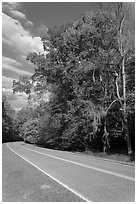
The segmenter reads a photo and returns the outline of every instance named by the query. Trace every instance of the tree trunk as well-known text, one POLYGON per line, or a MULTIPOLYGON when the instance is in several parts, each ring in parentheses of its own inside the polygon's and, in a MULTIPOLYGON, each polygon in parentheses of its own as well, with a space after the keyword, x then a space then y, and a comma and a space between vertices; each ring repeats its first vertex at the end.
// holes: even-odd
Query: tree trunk
POLYGON ((104 133, 102 138, 103 146, 103 152, 105 155, 110 147, 109 140, 108 138, 109 134, 107 131, 106 126, 106 118, 107 114, 105 117, 104 128, 104 133))
POLYGON ((123 9, 123 4, 122 2, 117 5, 120 6, 118 12, 118 16, 120 21, 118 22, 120 23, 119 26, 118 37, 119 35, 118 41, 120 54, 122 59, 121 65, 122 77, 123 96, 123 111, 124 125, 125 135, 127 143, 128 155, 131 161, 132 153, 133 153, 131 143, 129 132, 127 120, 127 112, 126 108, 127 110, 126 103, 126 81, 125 64, 125 53, 123 41, 123 34, 122 36, 123 29, 123 25, 125 20, 126 14, 127 9, 128 11, 128 6, 125 12, 123 9), (121 19, 121 15, 123 13, 122 17, 121 19))
POLYGON ((123 88, 123 108, 124 122, 124 126, 126 141, 127 141, 128 155, 130 159, 131 161, 132 159, 133 152, 132 148, 131 141, 129 133, 128 124, 127 118, 126 103, 126 83, 125 68, 125 59, 123 56, 122 63, 122 72, 123 88))

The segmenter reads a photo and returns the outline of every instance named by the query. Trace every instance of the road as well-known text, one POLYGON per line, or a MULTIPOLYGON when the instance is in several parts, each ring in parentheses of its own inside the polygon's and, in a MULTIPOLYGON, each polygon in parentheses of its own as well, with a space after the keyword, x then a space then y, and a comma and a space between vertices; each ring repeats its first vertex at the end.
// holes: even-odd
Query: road
POLYGON ((130 166, 118 163, 108 161, 94 157, 83 155, 77 155, 73 153, 61 151, 42 148, 32 145, 26 144, 22 142, 17 143, 8 143, 6 147, 8 151, 10 150, 16 156, 20 157, 20 162, 24 162, 28 163, 31 167, 29 168, 35 167, 34 169, 38 171, 42 174, 49 178, 64 189, 68 190, 67 191, 66 198, 64 198, 66 202, 69 202, 67 196, 70 197, 69 193, 75 196, 70 200, 76 202, 83 201, 92 202, 128 202, 135 201, 135 170, 134 166, 130 166))

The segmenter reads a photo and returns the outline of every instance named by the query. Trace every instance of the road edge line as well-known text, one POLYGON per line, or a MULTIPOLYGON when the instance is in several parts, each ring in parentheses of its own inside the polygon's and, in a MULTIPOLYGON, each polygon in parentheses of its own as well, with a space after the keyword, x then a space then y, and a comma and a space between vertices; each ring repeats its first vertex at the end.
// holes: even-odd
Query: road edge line
POLYGON ((27 159, 19 154, 10 147, 9 146, 7 142, 7 147, 13 152, 20 157, 30 164, 43 173, 58 183, 71 192, 82 199, 87 202, 95 202, 91 200, 90 200, 86 197, 80 194, 80 193, 73 189, 68 186, 52 176, 52 175, 49 174, 37 166, 33 163, 31 162, 27 159))
MULTIPOLYGON (((116 164, 124 166, 129 166, 127 167, 135 168, 135 164, 129 163, 127 161, 127 163, 123 161, 111 159, 101 157, 89 155, 87 154, 88 155, 84 154, 86 155, 83 154, 82 156, 86 156, 94 158, 100 160, 102 160, 116 164)), ((82 154, 82 153, 81 152, 81 154, 82 154)))
POLYGON ((76 162, 66 159, 64 159, 60 157, 54 156, 49 154, 45 154, 45 153, 34 150, 24 147, 18 145, 14 143, 15 146, 20 147, 27 150, 41 154, 47 156, 57 159, 71 163, 81 166, 92 169, 93 170, 99 171, 100 172, 107 173, 107 174, 115 176, 121 178, 135 182, 135 179, 132 177, 127 176, 123 175, 117 173, 102 169, 90 166, 80 163, 76 162))
MULTIPOLYGON (((100 157, 98 156, 94 156, 89 154, 85 154, 80 152, 75 152, 75 153, 67 151, 64 152, 68 154, 73 154, 73 156, 79 157, 79 156, 91 158, 95 159, 102 160, 113 163, 114 164, 125 166, 128 167, 126 166, 133 168, 135 168, 135 164, 130 163, 118 160, 111 159, 107 158, 100 157)), ((54 149, 44 148, 47 149, 50 151, 58 151, 62 152, 64 151, 54 149)), ((39 147, 39 146, 32 144, 28 144, 28 145, 32 145, 33 146, 34 145, 34 147, 39 147)), ((15 142, 14 143, 15 145, 15 142)))

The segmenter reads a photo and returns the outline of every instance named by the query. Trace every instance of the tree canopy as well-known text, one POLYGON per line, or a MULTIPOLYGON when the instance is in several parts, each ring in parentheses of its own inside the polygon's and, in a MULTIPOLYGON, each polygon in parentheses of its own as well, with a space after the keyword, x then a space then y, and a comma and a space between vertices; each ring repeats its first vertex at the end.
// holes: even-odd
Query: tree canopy
POLYGON ((11 107, 5 94, 2 91, 2 142, 9 142, 18 140, 22 140, 21 139, 18 135, 19 135, 19 132, 16 121, 16 111, 12 108, 11 107))
MULTIPOLYGON (((14 92, 23 91, 27 94, 30 101, 33 98, 31 93, 34 93, 36 100, 35 102, 36 106, 33 106, 32 116, 26 122, 21 119, 25 137, 25 129, 28 131, 29 124, 33 124, 37 118, 37 136, 36 143, 42 143, 43 145, 61 149, 69 149, 80 150, 101 148, 111 148, 111 142, 116 138, 123 138, 124 144, 124 135, 129 149, 129 138, 134 144, 134 123, 135 81, 135 73, 134 26, 131 26, 126 14, 130 5, 122 3, 113 3, 113 7, 104 3, 100 3, 95 13, 91 12, 87 12, 82 15, 80 19, 72 23, 47 29, 42 38, 45 54, 29 53, 27 58, 35 67, 33 76, 29 79, 23 78, 13 83, 14 88, 14 92), (48 100, 37 100, 43 97, 43 93, 48 93, 48 100), (129 129, 129 134, 126 133, 129 129)), ((29 103, 28 108, 32 108, 29 103)))

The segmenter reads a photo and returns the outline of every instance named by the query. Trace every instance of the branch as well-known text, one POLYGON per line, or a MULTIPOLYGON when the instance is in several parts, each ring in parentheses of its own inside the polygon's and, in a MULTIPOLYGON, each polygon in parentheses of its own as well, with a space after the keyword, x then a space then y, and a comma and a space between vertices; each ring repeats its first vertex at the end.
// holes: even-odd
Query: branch
POLYGON ((97 4, 99 5, 100 9, 100 10, 102 14, 109 22, 115 26, 116 29, 117 27, 116 26, 110 17, 111 16, 108 17, 104 12, 102 7, 102 3, 97 4))
POLYGON ((95 83, 95 70, 93 70, 92 78, 94 83, 95 83))
POLYGON ((116 79, 115 81, 116 87, 116 93, 119 100, 123 100, 122 99, 120 96, 119 91, 118 80, 117 82, 118 78, 118 75, 115 71, 115 75, 116 79))
POLYGON ((107 113, 108 111, 115 102, 119 102, 121 106, 122 104, 120 100, 115 100, 111 102, 111 103, 105 112, 107 116, 107 113))

